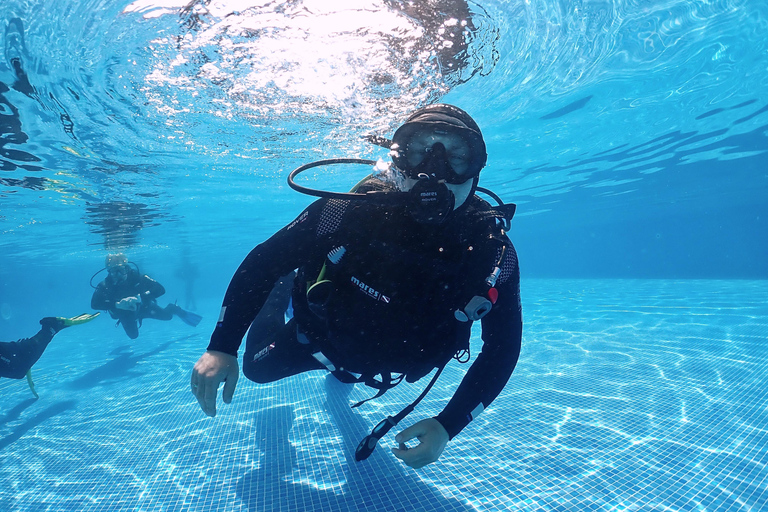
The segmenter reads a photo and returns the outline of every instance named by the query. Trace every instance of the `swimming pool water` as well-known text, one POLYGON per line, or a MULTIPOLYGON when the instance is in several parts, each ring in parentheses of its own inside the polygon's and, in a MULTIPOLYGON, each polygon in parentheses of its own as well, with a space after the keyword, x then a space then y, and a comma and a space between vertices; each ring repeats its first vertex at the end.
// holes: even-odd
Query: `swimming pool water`
MULTIPOLYGON (((0 509, 11 511, 209 511, 341 511, 672 510, 759 511, 768 506, 768 442, 765 381, 768 356, 764 346, 768 320, 768 290, 761 281, 586 280, 528 279, 523 286, 526 332, 519 366, 499 399, 450 444, 440 461, 418 472, 402 465, 387 449, 394 444, 391 433, 367 462, 353 461, 354 447, 379 420, 410 402, 426 382, 400 385, 379 400, 352 411, 348 405, 371 394, 360 386, 346 386, 315 372, 263 387, 241 378, 233 405, 219 405, 217 418, 205 418, 187 388, 190 370, 207 340, 211 318, 196 329, 178 323, 147 322, 138 343, 126 344, 106 318, 62 332, 33 371, 41 398, 34 401, 24 381, 0 380, 5 409, 0 417, 0 509)), ((438 413, 447 400, 466 366, 453 362, 407 423, 438 413)), ((208 297, 203 304, 212 308, 218 300, 208 297)))
MULTIPOLYGON (((3 0, 0 4, 0 341, 31 336, 42 316, 87 312, 92 291, 87 283, 109 252, 121 251, 168 288, 161 305, 176 300, 205 317, 200 327, 147 320, 136 342, 106 317, 59 333, 33 371, 40 398, 35 400, 24 382, 0 378, 0 512, 121 511, 634 511, 768 511, 766 376, 768 325, 768 40, 768 2, 752 0, 574 1, 353 0, 195 0, 3 0), (451 443, 438 462, 416 472, 391 455, 392 433, 364 463, 353 462, 354 448, 376 423, 415 398, 427 383, 405 384, 353 411, 348 405, 371 395, 369 389, 341 385, 317 372, 261 387, 241 377, 234 401, 213 419, 204 416, 188 391, 191 367, 206 347, 229 279, 248 250, 296 217, 311 199, 289 190, 284 179, 297 165, 332 157, 388 158, 386 151, 364 142, 363 134, 391 135, 413 109, 438 100, 466 109, 482 128, 490 158, 479 183, 519 206, 509 234, 520 257, 524 322, 522 356, 504 392, 451 443)), ((439 413, 468 367, 454 362, 405 424, 439 413)), ((371 170, 343 168, 302 175, 310 185, 344 192, 371 170)))

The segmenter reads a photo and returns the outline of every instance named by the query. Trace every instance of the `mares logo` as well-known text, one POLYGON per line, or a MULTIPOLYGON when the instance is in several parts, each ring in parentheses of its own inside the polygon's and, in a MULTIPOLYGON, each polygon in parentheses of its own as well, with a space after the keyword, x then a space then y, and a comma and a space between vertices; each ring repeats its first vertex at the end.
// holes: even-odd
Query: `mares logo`
POLYGON ((359 290, 363 292, 371 298, 387 303, 390 303, 390 298, 384 295, 362 282, 358 279, 352 275, 351 280, 357 287, 358 285, 359 290))
POLYGON ((253 360, 254 362, 259 361, 268 355, 269 351, 270 351, 275 348, 275 343, 271 343, 271 344, 265 347, 258 352, 254 355, 253 360))
POLYGON ((429 192, 422 192, 419 194, 421 199, 422 204, 423 203, 430 202, 434 202, 438 200, 438 196, 437 192, 431 191, 427 191, 429 192))

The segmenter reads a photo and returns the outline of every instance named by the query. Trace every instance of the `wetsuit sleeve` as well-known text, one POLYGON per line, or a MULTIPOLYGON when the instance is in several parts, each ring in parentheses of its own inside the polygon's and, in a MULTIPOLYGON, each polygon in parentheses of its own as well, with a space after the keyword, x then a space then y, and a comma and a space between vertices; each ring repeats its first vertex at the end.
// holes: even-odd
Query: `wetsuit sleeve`
POLYGON ((140 297, 142 301, 151 301, 165 294, 165 288, 158 282, 146 275, 144 275, 140 278, 141 290, 140 297))
POLYGON ((97 310, 110 310, 114 309, 114 302, 107 292, 107 289, 102 281, 97 287, 92 296, 91 303, 91 308, 97 310))
POLYGON ((311 205, 291 223, 252 250, 238 268, 230 283, 225 295, 218 323, 212 335, 208 350, 215 350, 236 356, 244 335, 262 307, 278 279, 296 269, 314 260, 312 256, 322 252, 318 247, 318 229, 325 200, 319 200, 311 205))
POLYGON ((482 350, 467 372, 454 395, 445 408, 436 418, 444 427, 452 439, 487 407, 500 393, 508 381, 516 365, 520 353, 522 333, 522 311, 520 299, 519 272, 516 252, 510 243, 502 265, 502 272, 496 287, 499 293, 497 302, 492 309, 482 320, 482 350))

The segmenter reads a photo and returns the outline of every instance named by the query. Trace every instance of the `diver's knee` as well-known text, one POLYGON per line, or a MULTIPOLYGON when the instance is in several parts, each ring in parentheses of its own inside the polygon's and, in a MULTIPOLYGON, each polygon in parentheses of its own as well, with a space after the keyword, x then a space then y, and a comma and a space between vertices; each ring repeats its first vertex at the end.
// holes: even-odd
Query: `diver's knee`
POLYGON ((244 364, 242 370, 244 376, 253 382, 260 384, 264 384, 274 382, 275 378, 270 371, 269 368, 264 365, 257 363, 251 363, 249 364, 244 364))
POLYGON ((9 369, 3 375, 3 377, 19 380, 24 378, 26 375, 28 370, 23 370, 19 368, 15 368, 9 369))

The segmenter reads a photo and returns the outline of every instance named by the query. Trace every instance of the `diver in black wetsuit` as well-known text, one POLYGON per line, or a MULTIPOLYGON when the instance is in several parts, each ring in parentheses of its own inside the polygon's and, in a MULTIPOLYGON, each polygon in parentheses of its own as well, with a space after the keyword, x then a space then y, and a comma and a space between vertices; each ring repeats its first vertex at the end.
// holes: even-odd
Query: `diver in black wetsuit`
POLYGON ((155 300, 166 293, 162 285, 148 276, 140 274, 137 268, 132 268, 123 253, 107 255, 106 260, 106 268, 108 275, 96 288, 92 296, 91 305, 93 309, 108 311, 112 319, 117 319, 131 339, 136 339, 139 334, 139 328, 144 318, 151 318, 161 320, 171 320, 175 315, 190 326, 197 326, 203 317, 184 310, 176 304, 170 304, 162 309, 155 300))
POLYGON ((483 347, 450 401, 437 417, 422 420, 395 436, 400 446, 392 451, 409 466, 418 468, 437 460, 448 442, 490 405, 508 381, 520 354, 522 323, 517 255, 503 228, 512 215, 506 205, 494 208, 475 195, 479 173, 487 160, 481 132, 469 115, 454 106, 438 104, 416 111, 396 132, 392 141, 375 138, 390 150, 399 182, 371 176, 349 196, 366 196, 371 200, 320 199, 311 205, 291 223, 251 251, 235 274, 225 295, 221 314, 207 350, 193 368, 191 388, 205 414, 215 416, 217 387, 224 381, 223 400, 230 404, 239 374, 237 350, 250 325, 242 369, 247 378, 263 384, 305 371, 325 369, 344 382, 361 382, 379 390, 378 396, 404 378, 411 383, 439 368, 424 393, 400 414, 382 421, 356 450, 357 461, 368 457, 380 438, 414 408, 452 357, 467 362, 471 322, 481 319, 483 347), (286 323, 283 317, 291 302, 294 317, 286 323), (404 442, 417 437, 421 444, 409 449, 404 442))
POLYGON ((46 317, 40 320, 41 330, 32 337, 10 342, 0 342, 0 376, 15 379, 21 379, 26 376, 30 387, 36 398, 38 397, 31 378, 31 368, 41 357, 55 335, 64 328, 85 323, 90 321, 97 317, 99 313, 94 314, 83 314, 72 318, 52 317, 46 317))
POLYGON ((32 367, 40 358, 56 333, 65 327, 63 319, 54 317, 46 317, 40 320, 41 328, 39 332, 30 338, 26 338, 11 342, 0 342, 0 376, 15 379, 22 379, 32 367))

